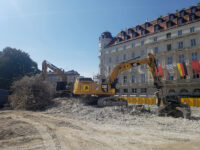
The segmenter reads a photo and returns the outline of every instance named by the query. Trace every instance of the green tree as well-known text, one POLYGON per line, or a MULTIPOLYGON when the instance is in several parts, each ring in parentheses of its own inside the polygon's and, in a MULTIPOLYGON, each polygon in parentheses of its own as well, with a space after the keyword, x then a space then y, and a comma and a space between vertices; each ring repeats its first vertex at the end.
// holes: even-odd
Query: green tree
POLYGON ((34 75, 40 72, 38 68, 37 63, 32 60, 29 55, 29 54, 22 51, 14 48, 6 47, 6 49, 5 47, 1 53, 0 51, 0 89, 9 89, 13 81, 15 81, 21 79, 24 75, 30 76, 34 75))

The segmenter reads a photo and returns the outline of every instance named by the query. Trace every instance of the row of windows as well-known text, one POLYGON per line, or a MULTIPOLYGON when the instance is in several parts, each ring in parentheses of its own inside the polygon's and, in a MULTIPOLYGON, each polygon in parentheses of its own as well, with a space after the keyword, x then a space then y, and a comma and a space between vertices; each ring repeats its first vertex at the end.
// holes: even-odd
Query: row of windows
MULTIPOLYGON (((193 52, 192 55, 192 61, 197 61, 198 59, 198 53, 197 52, 193 52)), ((179 61, 177 62, 181 63, 185 62, 185 59, 184 54, 180 54, 179 57, 179 61)), ((167 64, 173 64, 173 57, 171 56, 167 58, 167 64)), ((161 65, 159 63, 159 59, 156 59, 156 60, 157 65, 161 65)))
MULTIPOLYGON (((141 78, 140 77, 141 80, 140 81, 141 83, 145 83, 146 82, 145 75, 146 74, 140 74, 141 78)), ((136 75, 132 75, 131 83, 137 83, 136 75)), ((127 84, 128 83, 127 76, 123 76, 123 84, 127 84)))
MULTIPOLYGON (((182 34, 182 30, 178 30, 178 31, 177 35, 180 36, 182 36, 183 32, 182 34)), ((190 33, 191 33, 195 32, 195 28, 193 27, 190 28, 190 33)), ((171 33, 167 33, 166 36, 167 39, 171 38, 171 33)), ((142 46, 146 43, 145 42, 143 39, 140 43, 141 47, 142 46)), ((153 37, 153 41, 156 42, 158 41, 158 38, 157 37, 153 37)), ((132 43, 131 46, 133 49, 135 47, 135 43, 132 43)), ((123 47, 124 50, 127 48, 125 44, 123 47)), ((116 51, 118 51, 118 48, 116 48, 116 51)), ((120 40, 119 41, 120 43, 120 40)))
MULTIPOLYGON (((194 61, 198 60, 198 56, 197 52, 193 52, 195 53, 192 53, 192 61, 194 61)), ((184 55, 182 54, 183 55, 179 55, 179 62, 184 62, 184 55)), ((173 60, 172 57, 168 57, 168 64, 173 64, 173 60)), ((127 58, 127 54, 123 54, 123 61, 129 60, 127 58)), ((115 60, 118 64, 120 61, 120 57, 117 55, 115 59, 115 60)), ((155 47, 154 50, 154 54, 158 54, 158 47, 155 47)), ((135 55, 134 51, 133 53, 132 51, 131 58, 129 59, 133 59, 136 58, 135 55)), ((145 55, 145 51, 144 50, 140 51, 141 55, 139 56, 143 56, 145 55)), ((169 44, 168 43, 167 48, 168 51, 171 50, 171 44, 169 44)), ((108 62, 111 63, 112 63, 112 57, 109 57, 108 62)), ((190 40, 194 42, 190 42, 193 43, 193 46, 196 45, 195 39, 194 41, 192 40, 190 40)), ((183 45, 179 43, 179 47, 183 45)), ((157 60, 157 64, 159 64, 158 58, 157 60)), ((140 67, 143 68, 145 67, 140 67)))
MULTIPOLYGON (((183 10, 181 12, 180 10, 179 16, 174 15, 176 14, 171 14, 169 15, 169 19, 166 23, 166 25, 168 28, 176 24, 176 22, 174 22, 174 19, 177 18, 177 22, 179 26, 180 25, 187 21, 187 20, 184 19, 184 17, 187 13, 187 11, 183 10)), ((141 35, 144 35, 150 32, 146 29, 151 26, 153 25, 149 22, 147 22, 144 24, 144 28, 141 27, 143 26, 137 25, 135 31, 131 28, 128 29, 128 34, 131 34, 132 38, 139 36, 138 31, 141 30, 141 35)), ((189 15, 189 20, 192 21, 193 21, 199 17, 195 15, 197 14, 195 14, 198 9, 196 7, 192 7, 191 9, 191 13, 189 15)), ((158 32, 161 28, 164 28, 159 25, 165 21, 164 18, 159 18, 157 19, 157 23, 158 24, 154 25, 154 32, 158 32)), ((125 31, 121 31, 121 37, 124 37, 124 40, 128 40, 130 37, 131 36, 127 35, 125 31)), ((117 42, 121 42, 122 38, 118 37, 117 38, 117 42)))
MULTIPOLYGON (((139 93, 139 89, 133 88, 132 87, 131 92, 134 94, 139 93)), ((140 91, 140 93, 144 93, 143 94, 147 93, 147 89, 145 88, 141 88, 140 91)), ((123 90, 123 93, 128 93, 128 89, 126 88, 121 90, 123 90)), ((115 91, 118 93, 119 93, 119 90, 115 91)))
MULTIPOLYGON (((177 43, 177 48, 179 49, 183 49, 184 47, 184 45, 183 41, 181 41, 177 43)), ((190 46, 193 47, 197 45, 196 40, 197 39, 191 39, 190 42, 190 46)), ((167 51, 171 51, 172 49, 172 45, 171 44, 167 44, 166 47, 167 51)), ((154 47, 154 54, 158 54, 159 52, 159 51, 158 47, 154 47)))

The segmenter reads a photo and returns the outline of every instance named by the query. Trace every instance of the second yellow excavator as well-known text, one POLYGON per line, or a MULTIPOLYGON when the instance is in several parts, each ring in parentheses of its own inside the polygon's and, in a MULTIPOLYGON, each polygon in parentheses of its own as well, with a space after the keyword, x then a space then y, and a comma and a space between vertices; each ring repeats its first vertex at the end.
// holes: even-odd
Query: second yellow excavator
POLYGON ((54 65, 45 60, 42 63, 42 71, 43 79, 44 81, 47 77, 47 70, 48 68, 52 70, 54 72, 61 77, 62 81, 58 82, 57 81, 56 90, 56 95, 59 96, 71 96, 72 94, 73 89, 73 85, 72 83, 68 83, 67 80, 67 78, 63 71, 54 65))
POLYGON ((118 74, 122 72, 137 66, 147 64, 149 70, 154 81, 154 86, 157 90, 158 91, 154 94, 157 98, 157 105, 159 106, 158 113, 160 115, 170 116, 171 115, 175 117, 177 116, 177 117, 181 116, 187 118, 189 118, 191 114, 189 105, 183 104, 182 104, 179 96, 172 95, 174 96, 163 95, 163 84, 161 81, 161 77, 156 75, 156 70, 158 73, 158 69, 156 63, 155 58, 153 54, 149 53, 148 58, 142 59, 135 59, 126 61, 119 64, 114 67, 114 68, 107 79, 103 80, 99 83, 94 82, 91 78, 77 78, 74 85, 73 94, 81 96, 86 97, 86 99, 90 99, 93 101, 97 101, 98 106, 100 107, 118 105, 127 105, 127 101, 120 97, 115 96, 115 94, 117 79, 118 74), (163 106, 160 106, 160 105, 162 101, 163 106))

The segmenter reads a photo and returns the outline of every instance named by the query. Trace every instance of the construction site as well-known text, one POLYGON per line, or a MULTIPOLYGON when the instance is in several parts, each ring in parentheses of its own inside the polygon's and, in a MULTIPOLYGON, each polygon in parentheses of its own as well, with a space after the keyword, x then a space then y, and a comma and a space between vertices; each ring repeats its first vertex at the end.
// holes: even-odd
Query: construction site
MULTIPOLYGON (((103 32, 99 38, 99 73, 92 77, 86 77, 81 75, 78 71, 72 70, 67 71, 44 59, 41 64, 41 71, 36 72, 32 66, 33 73, 24 74, 17 80, 13 80, 9 90, 0 89, 0 149, 5 150, 91 150, 169 150, 199 150, 200 146, 200 63, 199 59, 200 55, 199 50, 200 46, 200 4, 165 16, 152 21, 147 21, 143 24, 138 25, 119 32, 114 38, 109 31, 103 32)), ((7 48, 0 54, 0 58, 8 57, 14 53, 18 56, 24 55, 29 58, 29 55, 15 49, 7 48)))

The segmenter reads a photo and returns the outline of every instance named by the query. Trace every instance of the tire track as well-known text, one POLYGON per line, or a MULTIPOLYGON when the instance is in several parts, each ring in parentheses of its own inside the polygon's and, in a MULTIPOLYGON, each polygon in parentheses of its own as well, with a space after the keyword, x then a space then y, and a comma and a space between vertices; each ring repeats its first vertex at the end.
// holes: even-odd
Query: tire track
POLYGON ((26 122, 30 124, 37 129, 43 140, 43 143, 46 150, 66 150, 66 149, 63 143, 61 146, 61 143, 58 137, 55 132, 55 129, 54 129, 48 125, 47 126, 47 122, 41 122, 44 120, 40 119, 40 116, 35 116, 35 115, 24 112, 15 112, 17 113, 12 113, 11 116, 13 119, 20 120, 26 122))

